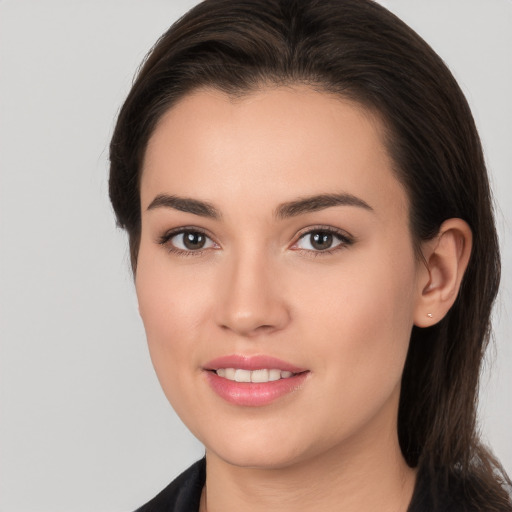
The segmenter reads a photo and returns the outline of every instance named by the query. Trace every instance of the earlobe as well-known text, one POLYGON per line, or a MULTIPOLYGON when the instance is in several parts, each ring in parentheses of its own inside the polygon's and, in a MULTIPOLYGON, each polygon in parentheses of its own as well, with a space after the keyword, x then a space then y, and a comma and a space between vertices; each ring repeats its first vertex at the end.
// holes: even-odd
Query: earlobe
POLYGON ((420 272, 418 286, 418 296, 414 316, 414 324, 419 327, 426 327, 436 324, 445 316, 455 301, 458 294, 461 282, 469 261, 472 243, 472 233, 470 227, 463 219, 453 218, 445 221, 441 226, 438 234, 435 238, 424 243, 422 248, 425 264, 425 268, 420 272))

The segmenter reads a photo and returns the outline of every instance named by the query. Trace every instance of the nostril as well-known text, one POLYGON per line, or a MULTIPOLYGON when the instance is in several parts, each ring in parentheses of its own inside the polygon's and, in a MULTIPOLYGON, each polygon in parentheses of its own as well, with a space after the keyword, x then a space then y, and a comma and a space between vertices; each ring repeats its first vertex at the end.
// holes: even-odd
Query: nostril
POLYGON ((224 331, 231 331, 243 336, 251 336, 265 334, 269 334, 286 326, 290 319, 288 308, 280 295, 277 291, 273 292, 265 286, 266 293, 256 293, 255 287, 239 287, 227 287, 224 291, 223 301, 220 296, 215 307, 215 317, 217 325, 224 331))

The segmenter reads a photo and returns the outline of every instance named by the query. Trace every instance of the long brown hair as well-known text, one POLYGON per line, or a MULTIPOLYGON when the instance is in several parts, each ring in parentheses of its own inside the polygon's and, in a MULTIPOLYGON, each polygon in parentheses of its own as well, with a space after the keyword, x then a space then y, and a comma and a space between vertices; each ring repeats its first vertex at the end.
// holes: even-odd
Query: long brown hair
POLYGON ((445 219, 459 217, 467 221, 473 232, 474 243, 471 258, 456 303, 441 322, 427 329, 414 327, 403 375, 398 418, 398 434, 403 454, 409 466, 418 467, 420 476, 430 482, 430 498, 434 504, 438 495, 456 489, 468 507, 478 510, 512 510, 508 493, 511 483, 500 464, 478 440, 476 418, 477 393, 481 362, 490 334, 490 316, 500 277, 500 261, 489 186, 481 145, 468 104, 455 80, 440 58, 416 33, 384 8, 370 0, 205 0, 180 19, 159 39, 147 58, 119 114, 110 149, 110 195, 119 225, 128 230, 132 265, 135 273, 140 235, 139 179, 145 148, 158 120, 177 100, 198 87, 211 86, 233 95, 245 95, 265 85, 304 84, 354 100, 378 114, 387 128, 386 145, 394 163, 396 175, 407 190, 411 206, 410 223, 415 245, 434 236, 445 219))

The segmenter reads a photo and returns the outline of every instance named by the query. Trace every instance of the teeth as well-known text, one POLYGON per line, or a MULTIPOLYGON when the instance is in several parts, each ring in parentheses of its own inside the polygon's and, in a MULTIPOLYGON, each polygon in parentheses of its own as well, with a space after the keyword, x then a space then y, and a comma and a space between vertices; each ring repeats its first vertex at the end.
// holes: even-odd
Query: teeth
POLYGON ((265 383, 279 380, 289 378, 293 376, 293 372, 276 369, 260 369, 251 371, 249 370, 230 368, 221 368, 216 371, 217 375, 232 381, 241 382, 265 383))
POLYGON ((269 370, 269 381, 275 381, 280 379, 281 377, 281 371, 277 369, 273 369, 269 370))
POLYGON ((252 372, 248 370, 238 369, 235 372, 234 380, 237 382, 251 382, 251 374, 252 372))
POLYGON ((269 370, 265 369, 260 369, 262 370, 255 370, 251 372, 251 382, 268 382, 269 380, 269 370))

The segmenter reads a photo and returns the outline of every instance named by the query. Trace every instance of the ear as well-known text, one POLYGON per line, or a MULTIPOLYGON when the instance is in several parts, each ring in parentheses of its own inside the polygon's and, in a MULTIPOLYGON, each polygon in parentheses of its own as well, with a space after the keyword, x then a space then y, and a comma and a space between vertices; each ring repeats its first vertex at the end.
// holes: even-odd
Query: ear
POLYGON ((438 234, 434 239, 424 242, 421 247, 426 265, 419 272, 417 301, 414 313, 414 324, 419 327, 426 327, 436 324, 445 316, 455 301, 458 294, 461 282, 469 261, 472 244, 472 233, 470 227, 463 219, 453 218, 445 221, 441 226, 438 234))

